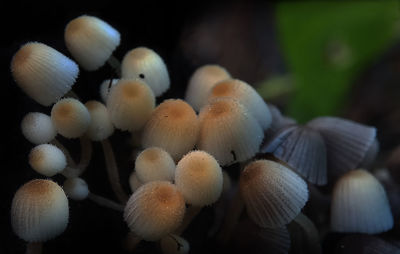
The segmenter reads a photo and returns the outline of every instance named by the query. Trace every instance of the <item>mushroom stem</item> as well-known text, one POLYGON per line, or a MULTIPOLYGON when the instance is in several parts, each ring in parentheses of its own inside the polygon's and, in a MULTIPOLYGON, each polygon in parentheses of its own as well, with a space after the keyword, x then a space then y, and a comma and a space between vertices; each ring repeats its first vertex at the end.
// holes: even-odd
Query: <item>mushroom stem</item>
POLYGON ((56 146, 61 150, 62 150, 66 157, 67 161, 67 165, 69 165, 71 167, 76 167, 76 163, 72 157, 68 150, 61 142, 54 138, 50 143, 56 146))
POLYGON ((199 214, 202 208, 203 207, 195 206, 191 206, 186 209, 185 216, 181 224, 175 232, 176 235, 181 235, 190 224, 195 217, 199 214))
POLYGON ((300 213, 289 225, 289 229, 294 227, 295 226, 301 228, 301 234, 303 237, 302 236, 301 240, 305 241, 305 248, 307 249, 303 250, 307 253, 314 254, 320 254, 322 251, 320 243, 320 240, 319 233, 316 227, 312 221, 306 216, 302 213, 300 213))
POLYGON ((84 172, 89 164, 90 161, 92 156, 92 144, 90 140, 86 137, 80 137, 81 153, 79 164, 76 164, 69 153, 67 149, 59 142, 55 143, 57 146, 61 146, 63 147, 59 147, 64 153, 66 156, 67 160, 67 164, 68 166, 63 170, 62 174, 67 178, 78 177, 84 172))
POLYGON ((107 61, 107 62, 115 71, 119 78, 120 76, 121 78, 121 64, 119 60, 112 54, 107 61))
POLYGON ((28 243, 27 245, 26 254, 41 254, 42 252, 42 243, 40 242, 37 242, 33 243, 28 243))
POLYGON ((124 210, 124 206, 113 201, 95 194, 91 193, 89 193, 88 198, 99 205, 102 206, 113 209, 117 211, 123 212, 124 210))
POLYGON ((70 97, 75 99, 80 100, 79 96, 72 90, 71 90, 63 97, 70 97))
POLYGON ((112 188, 120 203, 125 204, 128 199, 127 195, 124 191, 121 185, 119 177, 118 168, 116 162, 114 153, 112 149, 112 147, 109 140, 105 139, 101 141, 101 142, 105 158, 106 166, 109 179, 112 188))

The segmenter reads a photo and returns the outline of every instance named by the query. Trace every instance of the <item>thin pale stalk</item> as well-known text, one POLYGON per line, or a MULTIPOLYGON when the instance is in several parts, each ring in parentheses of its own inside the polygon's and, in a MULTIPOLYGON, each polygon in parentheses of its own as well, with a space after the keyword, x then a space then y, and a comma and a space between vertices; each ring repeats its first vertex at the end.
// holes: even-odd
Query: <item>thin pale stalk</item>
POLYGON ((41 242, 39 243, 28 243, 27 245, 26 254, 41 254, 42 252, 42 244, 41 242))
MULTIPOLYGON (((81 152, 81 154, 79 164, 76 164, 72 159, 65 147, 62 149, 67 158, 67 167, 63 170, 62 174, 67 178, 78 177, 85 171, 89 164, 92 156, 92 142, 88 138, 84 136, 80 138, 81 152)), ((62 144, 58 142, 60 145, 62 144)))
POLYGON ((54 145, 60 149, 65 155, 67 160, 67 164, 71 167, 76 167, 76 163, 69 152, 67 148, 59 141, 55 138, 50 142, 53 146, 54 145))
POLYGON ((124 206, 120 204, 108 199, 92 193, 89 193, 88 198, 99 205, 105 207, 110 208, 117 211, 122 212, 124 211, 124 206))

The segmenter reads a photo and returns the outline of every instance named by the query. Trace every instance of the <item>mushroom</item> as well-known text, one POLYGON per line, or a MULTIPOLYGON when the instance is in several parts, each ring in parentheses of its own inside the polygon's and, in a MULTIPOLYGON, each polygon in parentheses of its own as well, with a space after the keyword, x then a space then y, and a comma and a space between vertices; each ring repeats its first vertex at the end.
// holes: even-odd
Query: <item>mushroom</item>
POLYGON ((51 120, 50 116, 39 112, 31 112, 26 114, 22 120, 21 125, 21 129, 23 134, 26 139, 33 143, 37 145, 47 143, 54 139, 57 134, 57 132, 54 127, 51 120))
POLYGON ((132 193, 136 191, 139 187, 143 185, 143 183, 139 181, 139 180, 136 175, 136 172, 134 171, 132 171, 129 177, 129 185, 132 193))
POLYGON ((118 83, 119 79, 106 79, 100 84, 99 93, 102 100, 105 104, 107 102, 107 98, 110 91, 112 87, 116 85, 118 83))
POLYGON ((160 242, 161 249, 163 253, 164 254, 185 254, 189 253, 190 247, 190 246, 187 240, 186 241, 183 237, 173 234, 169 234, 161 239, 160 242))
POLYGON ((96 141, 100 141, 105 139, 111 136, 114 131, 114 127, 111 121, 109 113, 105 105, 95 100, 92 100, 85 103, 85 107, 87 108, 90 115, 91 120, 88 128, 86 134, 91 140, 96 141))
POLYGON ((46 176, 50 177, 55 175, 63 171, 67 164, 66 157, 62 151, 54 145, 48 144, 42 144, 37 146, 32 149, 29 155, 29 163, 32 168, 39 173, 46 176))

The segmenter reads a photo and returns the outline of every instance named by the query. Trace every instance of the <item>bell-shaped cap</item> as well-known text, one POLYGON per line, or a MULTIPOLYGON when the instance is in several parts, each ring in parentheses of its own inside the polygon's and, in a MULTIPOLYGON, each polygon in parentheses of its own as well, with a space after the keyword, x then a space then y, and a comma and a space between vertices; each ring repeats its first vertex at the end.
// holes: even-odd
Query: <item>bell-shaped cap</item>
POLYGON ((114 131, 114 127, 111 121, 109 113, 105 105, 100 102, 93 100, 84 103, 89 112, 91 121, 87 130, 86 133, 89 138, 94 141, 100 141, 105 139, 111 136, 114 131))
POLYGON ((137 157, 135 161, 135 170, 137 178, 140 182, 145 183, 152 181, 168 181, 173 182, 175 174, 175 169, 176 165, 173 159, 164 149, 157 147, 151 147, 142 151, 137 157))
POLYGON ((24 137, 32 143, 37 145, 47 143, 54 139, 57 134, 57 132, 54 127, 52 122, 50 116, 39 112, 30 112, 24 116, 21 122, 21 129, 24 137))
POLYGON ((29 155, 29 163, 32 168, 37 172, 43 175, 50 177, 55 175, 63 171, 67 164, 66 156, 64 154, 62 150, 55 146, 50 144, 42 144, 37 146, 32 149, 29 155))

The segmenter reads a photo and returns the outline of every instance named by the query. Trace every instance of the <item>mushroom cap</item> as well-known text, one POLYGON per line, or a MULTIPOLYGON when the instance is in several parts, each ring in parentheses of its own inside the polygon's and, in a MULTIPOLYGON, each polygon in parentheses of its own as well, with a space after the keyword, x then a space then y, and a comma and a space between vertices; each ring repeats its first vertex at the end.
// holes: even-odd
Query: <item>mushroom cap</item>
POLYGON ((50 116, 39 112, 30 112, 24 116, 21 122, 21 129, 24 136, 27 139, 31 142, 37 145, 50 142, 57 135, 57 131, 55 129, 51 120, 50 116))
POLYGON ((112 135, 114 131, 114 127, 111 121, 109 113, 105 105, 95 100, 92 100, 85 103, 85 105, 89 112, 91 121, 88 128, 86 133, 89 138, 94 141, 100 141, 105 139, 112 135))
POLYGON ((73 178, 68 178, 64 181, 63 188, 65 192, 68 197, 74 200, 82 200, 86 199, 89 194, 88 183, 87 185, 86 181, 81 178, 77 177, 71 177, 73 178))
POLYGON ((236 100, 232 98, 218 98, 211 101, 201 109, 199 116, 200 126, 199 137, 197 143, 198 149, 203 150, 214 156, 220 165, 225 166, 237 162, 245 161, 253 156, 258 152, 264 136, 264 132, 256 119, 248 111, 245 107, 236 100))
POLYGON ((71 90, 79 73, 79 69, 76 63, 58 51, 42 43, 36 42, 28 42, 21 47, 13 57, 11 63, 11 72, 16 82, 23 91, 30 97, 43 106, 49 106, 57 101, 68 92, 71 90))
POLYGON ((13 230, 20 238, 28 242, 44 242, 57 236, 63 232, 67 228, 69 213, 68 200, 62 188, 57 184, 51 180, 35 179, 25 184, 18 189, 13 199, 11 209, 11 222, 13 230))
POLYGON ((66 45, 73 57, 82 67, 88 71, 92 71, 96 70, 105 64, 112 54, 112 53, 120 43, 120 34, 118 31, 102 20, 94 16, 82 15, 70 21, 65 28, 64 36, 66 45))
POLYGON ((184 156, 177 164, 175 175, 175 184, 184 196, 186 203, 201 207, 206 205, 210 205, 218 200, 221 194, 223 185, 223 177, 221 168, 213 156, 203 151, 192 151, 184 156))
POLYGON ((145 47, 138 47, 134 49, 127 52, 122 61, 121 66, 121 74, 122 78, 129 79, 141 79, 149 85, 153 92, 156 97, 161 95, 170 88, 170 80, 167 68, 164 62, 160 56, 153 50, 145 47))
POLYGON ((139 181, 139 180, 136 175, 136 172, 134 171, 130 174, 129 179, 129 185, 132 192, 132 193, 136 191, 139 187, 143 185, 143 183, 139 181))
POLYGON ((212 64, 206 65, 197 68, 190 78, 185 95, 185 99, 197 112, 207 103, 207 99, 210 89, 218 82, 232 77, 231 76, 226 69, 218 65, 212 64))
POLYGON ((384 188, 374 176, 365 170, 360 169, 350 171, 342 176, 336 183, 333 190, 331 209, 331 229, 338 232, 354 232, 372 234, 376 234, 390 230, 393 226, 393 217, 390 208, 389 202, 384 188))
POLYGON ((240 176, 239 185, 240 192, 246 206, 247 212, 249 216, 255 223, 261 227, 277 228, 289 223, 298 215, 308 199, 308 191, 306 182, 299 176, 288 168, 278 163, 267 160, 258 160, 252 162, 245 167, 240 176))
POLYGON ((32 149, 29 155, 29 163, 32 168, 36 171, 41 174, 49 177, 53 176, 62 171, 66 167, 67 163, 66 158, 62 150, 55 146, 50 144, 42 144, 37 146, 32 149))
POLYGON ((141 186, 131 195, 125 207, 124 214, 124 218, 128 225, 130 230, 145 240, 152 241, 158 240, 175 230, 182 222, 185 212, 185 202, 183 197, 175 185, 166 181, 152 181, 141 186))
POLYGON ((208 95, 208 99, 218 98, 225 97, 231 97, 236 99, 243 105, 244 105, 260 124, 263 130, 267 130, 270 126, 272 121, 272 116, 268 106, 261 96, 257 93, 253 87, 243 81, 236 79, 226 79, 215 84, 210 90, 208 95))
POLYGON ((149 120, 145 125, 142 136, 142 146, 146 148, 151 147, 158 147, 162 148, 170 154, 175 161, 177 161, 185 154, 194 148, 198 135, 199 126, 197 115, 190 105, 181 99, 169 99, 164 101, 156 107, 149 120))
POLYGON ((115 79, 109 80, 111 79, 105 79, 100 85, 100 91, 99 89, 100 96, 103 102, 105 103, 107 102, 107 98, 110 91, 112 87, 116 85, 118 83, 119 79, 115 79))
POLYGON ((171 156, 163 149, 158 147, 151 147, 142 151, 137 157, 135 161, 135 170, 137 178, 140 182, 145 183, 152 181, 173 181, 175 174, 175 163, 171 156))
POLYGON ((79 100, 72 98, 65 98, 60 100, 52 107, 51 114, 51 119, 54 126, 58 133, 67 138, 76 138, 82 136, 86 132, 89 127, 91 119, 90 118, 90 114, 88 110, 79 100))
POLYGON ((112 122, 117 129, 132 131, 140 130, 149 119, 155 107, 155 98, 153 92, 147 84, 139 80, 126 80, 120 79, 116 85, 112 87, 108 96, 106 105, 111 117, 112 122))

